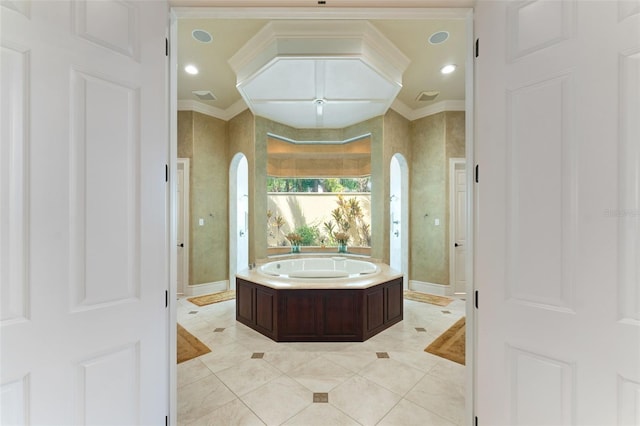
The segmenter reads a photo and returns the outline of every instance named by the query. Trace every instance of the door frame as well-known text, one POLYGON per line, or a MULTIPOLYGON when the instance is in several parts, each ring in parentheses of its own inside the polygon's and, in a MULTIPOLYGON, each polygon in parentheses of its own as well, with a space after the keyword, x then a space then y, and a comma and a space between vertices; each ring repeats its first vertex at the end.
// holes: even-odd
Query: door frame
MULTIPOLYGON (((169 109, 168 113, 169 133, 169 155, 167 169, 169 182, 176 182, 177 176, 178 140, 177 136, 178 132, 177 119, 178 114, 177 91, 177 49, 170 49, 168 65, 169 109)), ((168 321, 169 341, 168 355, 169 359, 169 415, 166 424, 177 425, 177 303, 171 303, 167 300, 169 315, 168 321)), ((169 236, 169 285, 168 295, 177 295, 177 212, 178 204, 174 185, 167 185, 170 189, 168 198, 170 203, 169 209, 170 213, 169 222, 170 229, 169 236)), ((176 12, 171 8, 168 15, 169 24, 167 37, 169 46, 177 46, 178 33, 176 12)))
MULTIPOLYGON (((277 7, 212 7, 170 7, 170 43, 172 47, 170 57, 170 80, 171 84, 170 103, 170 133, 171 140, 170 161, 173 166, 177 157, 177 52, 178 48, 177 19, 182 18, 252 19, 402 19, 410 20, 421 19, 455 19, 464 20, 466 29, 465 92, 465 151, 467 178, 467 229, 468 235, 466 265, 467 279, 467 295, 475 294, 474 270, 475 190, 472 178, 474 161, 474 115, 474 40, 474 7, 444 8, 425 7, 421 8, 394 7, 366 8, 322 7, 318 8, 302 7, 281 8, 277 7)), ((475 356, 476 340, 475 311, 473 297, 467 297, 465 306, 466 326, 466 367, 465 424, 473 424, 476 408, 476 385, 475 356)), ((177 395, 176 366, 170 364, 171 374, 171 407, 170 424, 175 424, 176 420, 177 395)), ((171 361, 175 361, 176 344, 175 335, 175 327, 169 327, 171 335, 170 346, 171 361)), ((172 250, 171 267, 175 270, 176 262, 176 250, 172 250)), ((177 323, 175 309, 170 309, 172 325, 177 323)), ((176 279, 172 276, 172 290, 175 291, 176 279)), ((175 233, 171 234, 175 241, 175 233)))
MULTIPOLYGON (((183 242, 185 250, 182 251, 183 265, 183 273, 182 279, 183 285, 189 285, 189 260, 190 244, 189 246, 190 236, 190 158, 177 158, 177 170, 183 170, 183 187, 181 188, 187 197, 183 206, 182 205, 183 223, 183 242)), ((176 283, 177 289, 176 294, 184 294, 185 287, 180 288, 178 282, 176 283)), ((179 200, 175 200, 178 204, 176 210, 177 215, 180 207, 179 200)), ((176 231, 179 222, 176 219, 176 231)), ((176 274, 178 270, 176 266, 176 274)))
MULTIPOLYGON (((400 225, 399 230, 401 238, 400 246, 401 250, 400 258, 401 272, 404 278, 403 287, 405 290, 409 290, 409 196, 409 166, 405 157, 402 153, 397 152, 392 155, 389 165, 390 177, 389 183, 391 188, 394 178, 391 172, 391 166, 394 160, 398 163, 400 173, 397 177, 400 181, 400 219, 399 217, 400 225)), ((391 215, 389 215, 389 249, 391 249, 391 243, 393 236, 393 224, 391 220, 391 215)), ((389 256, 393 255, 390 250, 389 256)))
POLYGON ((466 170, 466 158, 449 158, 449 275, 450 279, 449 280, 453 293, 456 294, 455 289, 455 241, 456 221, 455 217, 456 213, 456 197, 454 197, 456 189, 456 183, 455 174, 457 170, 464 169, 466 170))
MULTIPOLYGON (((237 262, 236 258, 238 254, 238 225, 237 221, 238 205, 238 201, 240 190, 237 183, 238 179, 239 166, 243 159, 248 163, 248 159, 243 152, 237 152, 231 159, 229 167, 229 189, 228 193, 229 217, 229 249, 228 266, 229 270, 228 289, 235 290, 235 281, 234 277, 237 272, 237 262)), ((249 224, 246 222, 245 232, 249 232, 249 224)), ((247 185, 248 183, 248 175, 247 177, 247 185)))

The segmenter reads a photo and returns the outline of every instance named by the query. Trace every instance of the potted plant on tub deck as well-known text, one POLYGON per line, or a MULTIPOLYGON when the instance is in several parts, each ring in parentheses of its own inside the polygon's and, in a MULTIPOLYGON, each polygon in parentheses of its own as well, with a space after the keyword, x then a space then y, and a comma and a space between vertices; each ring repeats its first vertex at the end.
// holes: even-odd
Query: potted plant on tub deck
POLYGON ((343 232, 338 232, 334 234, 334 238, 338 244, 338 252, 341 253, 346 253, 347 251, 347 243, 349 239, 349 235, 347 233, 343 232))
POLYGON ((296 233, 292 232, 288 234, 285 236, 290 243, 291 245, 291 253, 300 253, 300 244, 302 240, 301 236, 296 233))

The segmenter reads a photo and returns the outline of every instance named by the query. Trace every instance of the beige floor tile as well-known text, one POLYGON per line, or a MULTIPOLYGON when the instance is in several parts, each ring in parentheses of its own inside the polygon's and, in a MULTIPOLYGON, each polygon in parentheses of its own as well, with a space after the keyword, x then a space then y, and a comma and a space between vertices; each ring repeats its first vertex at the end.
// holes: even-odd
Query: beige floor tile
POLYGON ((262 359, 248 359, 233 366, 221 371, 215 373, 218 378, 236 395, 241 396, 257 388, 282 375, 280 371, 266 362, 262 359))
POLYGON ((465 367, 424 352, 424 347, 464 315, 464 302, 456 300, 445 308, 412 301, 405 301, 404 320, 366 342, 318 343, 276 343, 235 320, 235 301, 230 301, 199 308, 181 298, 178 303, 178 321, 211 348, 212 352, 178 366, 178 425, 244 425, 279 424, 312 426, 369 425, 439 425, 464 424, 465 367), (312 403, 312 392, 329 392, 329 403, 312 403), (375 352, 388 352, 390 359, 378 359, 375 352), (250 359, 253 352, 264 352, 263 359, 250 359), (414 327, 425 327, 426 333, 417 333, 414 327), (212 332, 219 327, 225 328, 223 332, 212 332))
POLYGON ((354 343, 351 342, 284 342, 279 344, 287 350, 291 350, 309 352, 342 351, 349 347, 354 343))
POLYGON ((455 384, 450 381, 427 373, 423 379, 412 389, 405 395, 406 399, 457 424, 462 422, 464 416, 465 404, 465 397, 459 385, 455 384))
POLYGON ((361 376, 355 376, 338 386, 329 393, 329 403, 339 409, 350 417, 364 425, 374 425, 386 415, 398 402, 402 397, 373 382, 361 376))
POLYGON ((191 383, 209 375, 213 374, 199 358, 196 358, 177 365, 177 382, 178 388, 191 383))
POLYGON ((308 406, 312 404, 312 399, 313 393, 303 386, 291 378, 285 376, 281 376, 254 390, 242 396, 242 401, 268 425, 279 425, 294 416, 308 406))
POLYGON ((430 371, 438 362, 441 358, 435 355, 422 351, 393 351, 389 352, 390 357, 416 369, 426 372, 430 371))
POLYGON ((365 368, 377 359, 377 357, 374 351, 368 352, 360 352, 342 351, 340 352, 331 352, 323 353, 322 356, 330 361, 354 372, 358 372, 365 368))
POLYGON ((421 407, 403 398, 376 426, 456 426, 455 424, 444 418, 421 407))
POLYGON ((330 404, 326 403, 317 403, 309 406, 289 420, 283 424, 287 426, 359 426, 360 424, 330 404))
POLYGON ((434 376, 458 386, 461 392, 463 393, 466 386, 466 370, 465 366, 446 359, 439 358, 438 362, 436 364, 428 373, 429 375, 434 376))
POLYGON ((285 351, 278 351, 276 352, 266 352, 264 358, 266 361, 284 373, 288 373, 290 371, 304 366, 320 356, 321 354, 317 352, 307 352, 285 351))
POLYGON ((199 359, 212 371, 216 373, 230 367, 237 365, 241 360, 245 360, 251 357, 252 352, 242 345, 237 343, 230 343, 232 344, 220 345, 214 345, 210 347, 212 351, 210 353, 200 356, 199 359))
POLYGON ((318 357, 306 364, 288 372, 288 376, 292 378, 313 392, 328 392, 335 387, 350 378, 354 373, 347 369, 322 357, 318 357))
POLYGON ((246 426, 263 426, 265 423, 258 418, 245 404, 238 399, 236 399, 218 408, 189 424, 186 426, 219 426, 223 425, 246 426))
POLYGON ((210 375, 180 388, 178 392, 177 405, 177 416, 181 423, 185 424, 198 419, 225 404, 237 398, 215 375, 210 375))
POLYGON ((387 359, 378 359, 369 365, 360 372, 360 375, 372 381, 401 396, 410 390, 425 374, 425 372, 406 365, 392 358, 387 359))

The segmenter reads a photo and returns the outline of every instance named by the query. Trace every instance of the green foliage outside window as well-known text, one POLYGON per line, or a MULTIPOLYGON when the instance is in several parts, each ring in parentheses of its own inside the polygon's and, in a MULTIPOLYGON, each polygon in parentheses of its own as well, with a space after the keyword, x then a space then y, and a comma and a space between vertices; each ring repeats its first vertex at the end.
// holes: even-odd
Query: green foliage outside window
POLYGON ((287 178, 267 177, 267 192, 322 192, 331 193, 354 192, 370 192, 371 186, 371 180, 369 176, 358 178, 287 178))
POLYGON ((295 233, 301 237, 301 246, 312 246, 319 245, 318 241, 320 234, 318 227, 314 226, 304 225, 296 228, 295 233))

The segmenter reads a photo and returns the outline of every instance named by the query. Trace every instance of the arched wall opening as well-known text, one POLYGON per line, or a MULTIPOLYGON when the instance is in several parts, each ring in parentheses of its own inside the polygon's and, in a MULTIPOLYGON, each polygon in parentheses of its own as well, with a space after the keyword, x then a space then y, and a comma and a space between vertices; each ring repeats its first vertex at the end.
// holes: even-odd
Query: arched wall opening
POLYGON ((408 273, 409 269, 408 265, 409 255, 409 236, 408 232, 409 224, 409 181, 408 183, 409 175, 408 164, 405 158, 402 154, 397 153, 392 156, 390 163, 390 189, 389 228, 390 232, 389 239, 389 246, 390 266, 403 273, 404 279, 404 288, 408 289, 409 278, 408 273))
POLYGON ((237 271, 247 268, 249 263, 249 207, 248 164, 246 156, 241 153, 236 153, 230 163, 229 174, 229 289, 235 289, 235 275, 237 271))

